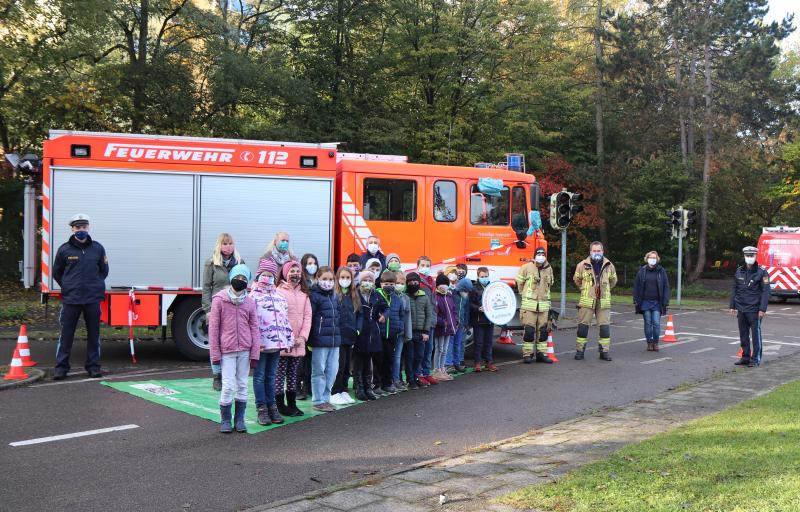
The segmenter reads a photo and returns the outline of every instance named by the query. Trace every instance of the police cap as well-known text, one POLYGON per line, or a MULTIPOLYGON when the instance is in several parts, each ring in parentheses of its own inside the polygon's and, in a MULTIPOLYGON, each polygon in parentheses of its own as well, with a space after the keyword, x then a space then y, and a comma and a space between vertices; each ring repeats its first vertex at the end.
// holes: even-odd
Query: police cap
POLYGON ((748 255, 753 255, 757 254, 757 248, 752 246, 747 246, 742 249, 743 254, 748 255))
POLYGON ((89 216, 82 213, 78 213, 71 217, 69 224, 71 227, 83 225, 88 225, 90 222, 89 216))

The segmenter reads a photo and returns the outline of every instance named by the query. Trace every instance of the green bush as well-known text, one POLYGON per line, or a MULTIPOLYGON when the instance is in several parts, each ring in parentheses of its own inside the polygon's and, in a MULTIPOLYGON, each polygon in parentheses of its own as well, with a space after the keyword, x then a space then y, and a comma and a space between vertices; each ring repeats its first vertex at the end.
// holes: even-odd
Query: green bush
POLYGON ((25 318, 27 310, 24 306, 12 304, 0 307, 0 321, 21 320, 25 318))

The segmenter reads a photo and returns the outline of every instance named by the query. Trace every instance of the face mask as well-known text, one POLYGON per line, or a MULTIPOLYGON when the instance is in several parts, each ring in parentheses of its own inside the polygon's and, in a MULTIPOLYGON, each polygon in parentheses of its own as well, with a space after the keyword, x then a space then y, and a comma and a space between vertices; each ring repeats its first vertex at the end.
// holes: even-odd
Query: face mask
POLYGON ((231 281, 231 287, 232 287, 234 291, 239 292, 245 290, 247 286, 247 282, 239 279, 235 279, 231 281))
POLYGON ((287 241, 280 241, 277 245, 278 250, 282 252, 286 252, 288 250, 289 246, 289 242, 287 241))
POLYGON ((404 293, 406 289, 406 285, 399 284, 395 284, 394 287, 395 292, 399 294, 404 293))
POLYGON ((394 284, 384 284, 386 285, 382 285, 382 290, 385 292, 383 293, 390 294, 394 289, 394 284))
POLYGON ((747 256, 743 259, 745 259, 746 264, 751 265, 755 263, 756 258, 751 256, 747 256))
POLYGON ((297 275, 294 275, 289 277, 289 281, 294 284, 298 284, 300 282, 301 276, 297 275))
POLYGON ((592 254, 591 255, 591 259, 594 261, 602 261, 603 259, 603 253, 594 253, 592 254))
POLYGON ((457 279, 457 274, 455 273, 449 273, 448 275, 448 279, 452 282, 456 281, 457 279))
POLYGON ((540 255, 535 257, 535 262, 539 264, 543 264, 546 260, 546 258, 544 255, 540 255))
POLYGON ((274 278, 272 275, 266 274, 262 274, 259 278, 258 280, 259 284, 267 286, 273 285, 274 283, 274 278))
POLYGON ((415 294, 419 291, 420 287, 419 283, 414 283, 416 284, 408 284, 407 286, 407 290, 410 294, 414 295, 415 294))
POLYGON ((311 275, 313 275, 317 272, 318 268, 317 265, 311 264, 307 265, 306 266, 306 272, 311 275))
POLYGON ((371 272, 374 274, 372 275, 376 278, 374 279, 378 279, 380 275, 380 270, 376 270, 371 272))
POLYGON ((488 285, 490 281, 489 277, 479 277, 478 281, 479 281, 480 284, 484 286, 488 285))
POLYGON ((648 258, 647 261, 648 265, 653 266, 655 266, 657 262, 657 259, 655 258, 648 258))
POLYGON ((329 291, 333 289, 334 284, 333 281, 327 280, 319 280, 318 283, 320 288, 325 291, 329 291))
POLYGON ((371 291, 374 287, 374 283, 367 281, 360 283, 360 287, 362 291, 367 292, 371 291))
POLYGON ((400 263, 396 262, 393 262, 388 264, 388 269, 394 272, 395 272, 399 271, 401 267, 400 263))
POLYGON ((356 277, 360 271, 361 270, 360 265, 355 265, 351 266, 347 266, 356 277))
POLYGON ((466 276, 466 272, 462 271, 458 271, 457 274, 457 278, 460 280, 464 278, 466 276))
POLYGON ((426 276, 430 274, 430 267, 418 267, 418 269, 417 269, 420 274, 426 275, 426 276))
POLYGON ((76 231, 74 234, 75 238, 81 241, 86 240, 88 236, 88 232, 86 231, 76 231))
POLYGON ((370 243, 367 248, 370 253, 374 255, 375 254, 377 253, 379 248, 378 244, 374 243, 370 243))
POLYGON ((437 291, 442 294, 444 294, 449 290, 449 286, 447 285, 441 285, 437 286, 437 291))
POLYGON ((350 279, 339 279, 339 283, 340 287, 344 289, 348 289, 350 287, 352 280, 350 279))

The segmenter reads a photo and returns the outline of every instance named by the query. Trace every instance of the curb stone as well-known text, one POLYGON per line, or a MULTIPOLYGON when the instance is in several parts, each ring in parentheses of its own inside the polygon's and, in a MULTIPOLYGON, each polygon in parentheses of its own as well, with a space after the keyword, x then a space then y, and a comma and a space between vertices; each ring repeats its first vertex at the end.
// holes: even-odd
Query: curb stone
POLYGON ((245 512, 297 512, 321 510, 388 511, 455 511, 459 512, 514 511, 511 507, 491 502, 496 498, 532 484, 551 482, 573 469, 606 457, 624 446, 676 428, 692 420, 718 412, 736 404, 764 394, 779 386, 800 378, 800 354, 792 354, 763 363, 760 369, 734 369, 653 397, 613 407, 481 446, 456 456, 442 457, 387 471, 367 479, 348 482, 248 509, 245 512))
POLYGON ((29 373, 29 377, 26 379, 11 381, 4 381, 0 382, 0 391, 23 387, 35 383, 43 379, 46 373, 41 369, 33 367, 26 367, 25 370, 29 373))

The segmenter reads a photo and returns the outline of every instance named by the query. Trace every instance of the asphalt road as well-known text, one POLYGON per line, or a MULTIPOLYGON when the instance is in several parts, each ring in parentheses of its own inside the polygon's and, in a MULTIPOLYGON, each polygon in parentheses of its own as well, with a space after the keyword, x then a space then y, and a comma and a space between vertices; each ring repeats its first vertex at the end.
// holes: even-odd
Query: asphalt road
MULTIPOLYGON (((641 317, 622 307, 613 315, 611 364, 597 359, 596 343, 590 342, 585 362, 573 361, 574 329, 559 331, 554 339, 562 362, 555 365, 520 365, 520 347, 495 345, 496 359, 505 363, 498 374, 472 374, 438 386, 401 394, 255 435, 219 435, 216 424, 114 390, 84 378, 79 364, 75 376, 62 383, 45 382, 26 388, 0 392, 0 500, 0 510, 65 510, 210 511, 237 510, 424 460, 461 452, 468 448, 513 436, 597 409, 646 398, 688 381, 696 381, 732 367, 738 336, 735 319, 723 311, 677 311, 674 317, 680 343, 665 346, 660 353, 645 352, 641 317), (135 423, 137 428, 12 448, 8 443, 135 423)), ((183 378, 207 375, 205 366, 181 361, 168 346, 153 342, 139 345, 140 365, 130 366, 124 342, 105 345, 102 359, 111 379, 183 378)), ((765 360, 800 350, 800 304, 772 304, 763 328, 765 360)), ((52 365, 55 343, 33 340, 32 352, 41 365, 52 365)), ((9 357, 11 342, 0 343, 0 357, 9 357)), ((597 340, 594 328, 589 339, 597 340)))

